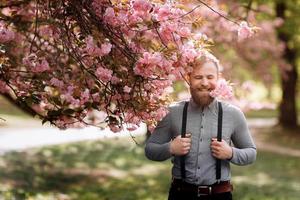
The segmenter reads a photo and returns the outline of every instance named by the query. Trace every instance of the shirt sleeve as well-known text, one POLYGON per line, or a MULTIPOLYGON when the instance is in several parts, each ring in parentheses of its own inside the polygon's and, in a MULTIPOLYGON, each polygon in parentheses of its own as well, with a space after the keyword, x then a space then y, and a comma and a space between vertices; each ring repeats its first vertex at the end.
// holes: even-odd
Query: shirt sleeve
POLYGON ((148 159, 156 161, 162 161, 166 160, 172 156, 170 152, 170 142, 172 138, 171 135, 171 116, 170 112, 159 122, 154 131, 146 142, 145 150, 145 154, 148 159))
POLYGON ((256 152, 256 147, 250 133, 245 116, 244 116, 243 112, 238 109, 234 113, 234 121, 236 124, 233 135, 232 136, 232 141, 234 145, 234 147, 232 147, 233 152, 233 156, 230 161, 234 164, 239 165, 245 165, 253 163, 256 159, 257 151, 256 152))

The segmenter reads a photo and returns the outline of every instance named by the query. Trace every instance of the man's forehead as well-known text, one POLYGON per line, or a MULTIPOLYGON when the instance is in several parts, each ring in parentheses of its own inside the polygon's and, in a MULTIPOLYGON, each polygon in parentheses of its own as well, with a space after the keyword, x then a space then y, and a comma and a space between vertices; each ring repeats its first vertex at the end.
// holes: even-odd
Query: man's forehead
POLYGON ((191 71, 195 73, 199 72, 203 72, 218 73, 218 68, 216 64, 214 62, 210 61, 206 61, 200 64, 197 64, 193 66, 193 71, 191 71))

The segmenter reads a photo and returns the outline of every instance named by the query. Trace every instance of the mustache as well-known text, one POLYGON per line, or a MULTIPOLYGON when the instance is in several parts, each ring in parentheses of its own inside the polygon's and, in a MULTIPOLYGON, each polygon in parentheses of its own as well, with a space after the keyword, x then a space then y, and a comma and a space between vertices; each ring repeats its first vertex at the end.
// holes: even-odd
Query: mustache
POLYGON ((213 88, 204 88, 200 87, 202 88, 191 88, 197 91, 209 91, 209 92, 213 90, 213 88))

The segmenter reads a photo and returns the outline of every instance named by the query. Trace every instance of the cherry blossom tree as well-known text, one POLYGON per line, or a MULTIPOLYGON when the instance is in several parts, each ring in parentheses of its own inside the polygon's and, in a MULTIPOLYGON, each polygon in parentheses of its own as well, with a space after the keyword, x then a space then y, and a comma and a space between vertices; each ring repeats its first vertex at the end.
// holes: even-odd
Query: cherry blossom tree
POLYGON ((292 1, 263 1, 265 2, 251 0, 247 1, 215 1, 211 8, 203 7, 196 11, 205 15, 209 22, 200 27, 201 32, 214 39, 214 43, 213 50, 215 54, 221 61, 227 73, 231 74, 232 70, 239 68, 245 69, 255 77, 263 82, 271 92, 271 86, 274 81, 273 73, 274 69, 278 70, 280 76, 282 93, 282 97, 279 109, 280 113, 278 118, 279 124, 285 127, 292 128, 297 127, 296 89, 297 83, 297 61, 299 45, 299 40, 297 36, 300 32, 294 28, 299 26, 299 16, 300 4, 292 1), (236 29, 234 24, 241 20, 238 34, 232 34, 232 30, 236 29), (219 11, 222 7, 223 11, 211 13, 212 9, 219 11), (258 28, 249 28, 248 24, 258 28))
MULTIPOLYGON (((27 111, 43 120, 43 123, 48 122, 60 128, 81 127, 88 125, 102 126, 107 123, 111 130, 116 132, 121 130, 124 123, 129 131, 136 129, 141 122, 145 122, 151 129, 167 112, 166 106, 171 102, 168 91, 174 81, 182 79, 185 73, 191 70, 190 65, 197 56, 204 56, 219 62, 209 51, 210 41, 199 29, 205 22, 210 20, 209 14, 197 12, 201 7, 209 5, 201 1, 198 5, 190 6, 184 1, 134 0, 49 0, 45 1, 17 0, 10 1, 2 0, 0 6, 1 10, 0 17, 0 93, 13 101, 27 111)), ((249 37, 252 33, 247 23, 230 24, 232 34, 239 34, 241 39, 249 37)))

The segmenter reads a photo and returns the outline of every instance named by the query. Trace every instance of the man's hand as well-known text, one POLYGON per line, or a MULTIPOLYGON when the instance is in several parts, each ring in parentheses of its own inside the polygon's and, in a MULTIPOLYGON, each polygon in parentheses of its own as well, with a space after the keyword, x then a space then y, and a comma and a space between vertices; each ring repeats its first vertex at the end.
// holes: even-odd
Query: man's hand
POLYGON ((227 159, 231 159, 233 155, 232 149, 228 143, 227 145, 227 142, 223 140, 220 142, 217 141, 217 138, 212 138, 211 147, 212 155, 216 158, 224 160, 227 159))
POLYGON ((184 155, 188 153, 190 149, 191 145, 191 134, 186 134, 186 137, 184 138, 181 137, 181 135, 177 136, 175 139, 171 141, 170 148, 170 152, 171 154, 179 156, 180 155, 184 155))

